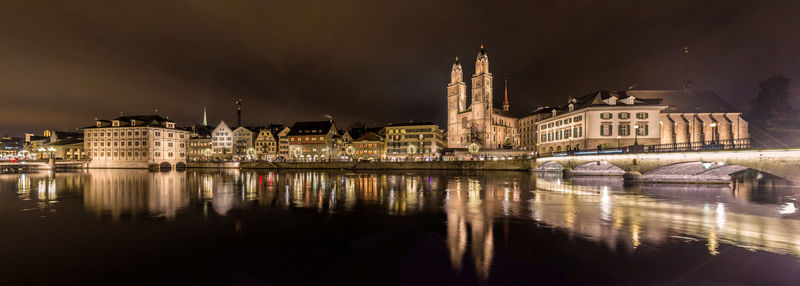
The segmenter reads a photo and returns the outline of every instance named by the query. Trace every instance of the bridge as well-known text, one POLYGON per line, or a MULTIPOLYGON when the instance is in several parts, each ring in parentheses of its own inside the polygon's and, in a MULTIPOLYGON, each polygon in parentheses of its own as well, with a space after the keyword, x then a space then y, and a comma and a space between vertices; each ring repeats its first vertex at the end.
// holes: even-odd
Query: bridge
POLYGON ((800 184, 800 148, 795 149, 773 149, 757 150, 757 149, 702 151, 605 154, 601 152, 583 155, 569 154, 536 158, 532 165, 532 169, 543 171, 553 171, 562 170, 568 174, 579 175, 623 175, 626 179, 659 182, 702 182, 717 183, 730 182, 732 174, 751 169, 758 172, 757 176, 771 175, 800 184))

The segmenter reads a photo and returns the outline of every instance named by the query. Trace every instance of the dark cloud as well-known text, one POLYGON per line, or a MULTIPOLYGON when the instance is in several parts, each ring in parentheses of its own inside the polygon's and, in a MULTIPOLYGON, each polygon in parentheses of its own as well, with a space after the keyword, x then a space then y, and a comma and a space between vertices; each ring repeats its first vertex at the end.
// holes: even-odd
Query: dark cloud
POLYGON ((120 113, 149 113, 157 106, 161 112, 182 123, 200 121, 203 106, 207 106, 211 122, 234 120, 234 99, 243 98, 246 124, 321 119, 328 112, 343 125, 356 121, 375 125, 393 121, 428 120, 444 123, 445 89, 453 57, 462 57, 467 78, 474 70, 474 58, 480 43, 485 43, 495 80, 498 105, 502 94, 502 78, 508 76, 512 109, 521 114, 539 105, 558 104, 570 96, 582 95, 597 89, 623 89, 634 84, 641 88, 678 88, 684 77, 684 64, 680 53, 685 42, 690 46, 689 74, 697 89, 714 90, 739 107, 755 95, 758 81, 777 72, 799 80, 800 20, 794 15, 800 6, 794 1, 362 1, 0 1, 0 133, 16 134, 48 127, 66 129, 91 124, 91 117, 112 117, 120 113))

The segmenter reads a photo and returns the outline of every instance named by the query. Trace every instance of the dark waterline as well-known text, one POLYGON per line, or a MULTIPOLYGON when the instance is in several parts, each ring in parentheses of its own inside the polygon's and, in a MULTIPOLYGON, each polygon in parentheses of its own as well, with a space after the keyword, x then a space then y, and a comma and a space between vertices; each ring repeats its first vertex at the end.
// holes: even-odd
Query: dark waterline
POLYGON ((574 178, 518 172, 457 172, 423 171, 373 172, 216 171, 154 172, 134 170, 96 170, 74 173, 0 174, 0 285, 37 284, 245 284, 445 285, 454 284, 715 284, 796 285, 800 278, 800 219, 794 208, 798 190, 772 180, 738 180, 729 185, 624 185, 619 178, 574 178))

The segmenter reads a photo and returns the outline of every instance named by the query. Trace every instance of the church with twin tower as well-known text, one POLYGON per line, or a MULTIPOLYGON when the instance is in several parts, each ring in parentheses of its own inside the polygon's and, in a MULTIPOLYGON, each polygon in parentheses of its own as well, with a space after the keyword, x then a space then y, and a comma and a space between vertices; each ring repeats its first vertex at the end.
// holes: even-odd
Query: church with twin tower
POLYGON ((494 108, 493 87, 493 78, 489 70, 489 60, 482 44, 476 59, 475 72, 472 78, 471 96, 467 102, 467 88, 463 78, 463 69, 457 57, 451 69, 451 80, 447 88, 447 104, 448 108, 447 139, 449 148, 468 148, 473 142, 483 150, 490 150, 511 148, 519 146, 518 119, 513 117, 509 113, 507 82, 505 88, 505 95, 502 109, 494 108))

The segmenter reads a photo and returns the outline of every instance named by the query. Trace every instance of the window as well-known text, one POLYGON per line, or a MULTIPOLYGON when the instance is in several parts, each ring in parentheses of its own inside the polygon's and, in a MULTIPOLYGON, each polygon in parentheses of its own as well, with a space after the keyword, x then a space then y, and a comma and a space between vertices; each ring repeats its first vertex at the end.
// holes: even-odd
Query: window
POLYGON ((630 124, 626 123, 625 123, 618 125, 618 135, 621 136, 629 136, 630 134, 630 124))
POLYGON ((638 128, 636 132, 638 136, 647 136, 649 133, 648 127, 647 123, 638 123, 639 128, 638 128))
POLYGON ((649 114, 646 112, 639 112, 637 113, 636 114, 636 118, 639 119, 647 119, 649 114))
POLYGON ((611 119, 612 117, 612 113, 609 112, 605 112, 600 114, 601 119, 611 119))
POLYGON ((618 118, 621 119, 629 119, 630 117, 630 113, 628 112, 622 112, 618 114, 618 118))
POLYGON ((602 124, 601 127, 601 136, 611 136, 612 134, 612 125, 610 124, 602 124))

